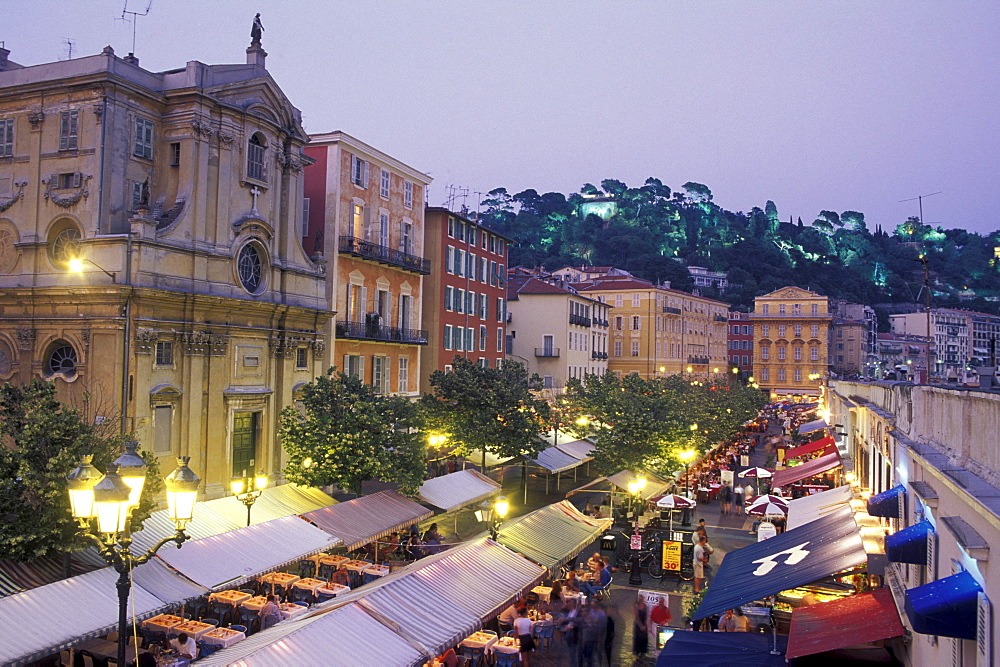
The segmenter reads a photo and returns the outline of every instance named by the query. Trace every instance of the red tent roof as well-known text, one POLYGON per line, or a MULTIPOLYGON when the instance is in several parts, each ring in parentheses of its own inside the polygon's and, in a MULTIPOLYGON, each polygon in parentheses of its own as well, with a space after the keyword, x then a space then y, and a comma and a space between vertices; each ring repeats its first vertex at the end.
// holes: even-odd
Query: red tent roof
POLYGON ((835 447, 835 440, 830 436, 826 436, 815 441, 786 450, 785 459, 797 458, 806 454, 831 446, 835 447))
POLYGON ((781 487, 822 473, 841 465, 842 461, 839 452, 830 453, 809 461, 801 465, 776 471, 772 479, 772 487, 781 487))
POLYGON ((791 659, 904 635, 904 628, 890 591, 886 588, 881 588, 869 593, 863 593, 839 600, 798 608, 793 611, 786 658, 791 659))

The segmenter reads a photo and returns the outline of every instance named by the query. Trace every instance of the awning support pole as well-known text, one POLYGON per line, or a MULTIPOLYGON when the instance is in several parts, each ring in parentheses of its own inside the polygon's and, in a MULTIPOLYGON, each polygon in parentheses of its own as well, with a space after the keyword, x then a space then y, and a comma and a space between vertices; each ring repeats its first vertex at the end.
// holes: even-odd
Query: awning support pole
POLYGON ((561 473, 561 471, 557 473, 557 486, 556 484, 557 491, 560 491, 561 473))

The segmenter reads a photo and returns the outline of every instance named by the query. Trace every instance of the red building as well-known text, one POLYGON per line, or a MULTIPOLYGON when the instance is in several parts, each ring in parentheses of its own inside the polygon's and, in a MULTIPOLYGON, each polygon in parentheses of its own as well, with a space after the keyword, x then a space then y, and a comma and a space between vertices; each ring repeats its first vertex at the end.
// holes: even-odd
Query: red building
POLYGON ((430 393, 429 375, 436 370, 446 370, 457 355, 488 366, 497 366, 504 358, 506 311, 505 282, 509 239, 467 217, 440 207, 427 207, 425 213, 425 254, 431 265, 431 274, 424 279, 422 309, 429 342, 421 351, 421 393, 430 393))
POLYGON ((753 342, 754 338, 753 325, 748 313, 729 311, 728 356, 730 368, 737 367, 745 378, 753 374, 753 342))

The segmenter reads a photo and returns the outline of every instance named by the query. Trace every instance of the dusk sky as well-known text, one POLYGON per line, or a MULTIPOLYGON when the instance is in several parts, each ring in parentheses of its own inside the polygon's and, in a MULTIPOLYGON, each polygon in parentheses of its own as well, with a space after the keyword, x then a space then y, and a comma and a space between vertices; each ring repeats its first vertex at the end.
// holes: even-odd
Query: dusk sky
MULTIPOLYGON (((135 49, 141 66, 152 71, 180 68, 190 59, 212 64, 243 62, 254 12, 261 12, 268 71, 302 113, 308 133, 342 130, 432 176, 430 204, 443 204, 449 184, 468 190, 467 205, 474 211, 482 193, 493 189, 577 192, 583 184, 613 177, 635 187, 652 175, 676 190, 689 180, 707 184, 722 207, 746 212, 772 198, 782 219, 801 217, 807 225, 822 209, 863 211, 872 230, 877 223, 889 231, 919 210, 916 203, 899 200, 942 191, 924 200, 925 222, 984 233, 1000 228, 1000 3, 994 1, 752 2, 442 1, 262 2, 152 0, 148 15, 138 18, 135 49)), ((119 20, 126 0, 8 0, 0 36, 14 61, 26 66, 66 58, 71 39, 74 57, 97 54, 109 43, 121 57, 132 49, 132 24, 119 20)), ((128 0, 128 10, 143 12, 150 0, 128 0)))

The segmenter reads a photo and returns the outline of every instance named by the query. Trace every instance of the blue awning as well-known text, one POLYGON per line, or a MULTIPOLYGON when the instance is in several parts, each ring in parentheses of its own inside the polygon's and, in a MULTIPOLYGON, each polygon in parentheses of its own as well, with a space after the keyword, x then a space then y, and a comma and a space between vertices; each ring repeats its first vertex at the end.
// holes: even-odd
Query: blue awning
POLYGON ((905 494, 905 486, 899 485, 888 490, 873 496, 867 501, 867 511, 871 516, 875 516, 889 518, 898 518, 902 516, 902 505, 905 494))
POLYGON ((665 644, 656 661, 656 667, 669 667, 680 664, 695 664, 701 667, 729 667, 733 665, 751 665, 763 667, 785 667, 785 652, 788 641, 788 636, 756 633, 741 633, 727 634, 676 630, 665 644), (776 644, 777 654, 770 653, 776 644))
POLYGON ((927 563, 927 542, 930 535, 934 534, 934 526, 926 519, 918 523, 903 529, 885 538, 885 549, 888 560, 893 562, 908 563, 923 565, 927 563))
POLYGON ((737 549, 726 554, 695 615, 696 620, 763 598, 816 581, 846 569, 866 562, 867 557, 857 524, 850 507, 843 507, 809 523, 766 540, 737 549))
POLYGON ((948 577, 906 591, 905 610, 914 631, 924 634, 974 640, 977 635, 977 618, 978 594, 983 591, 979 584, 969 572, 963 571, 948 577))

